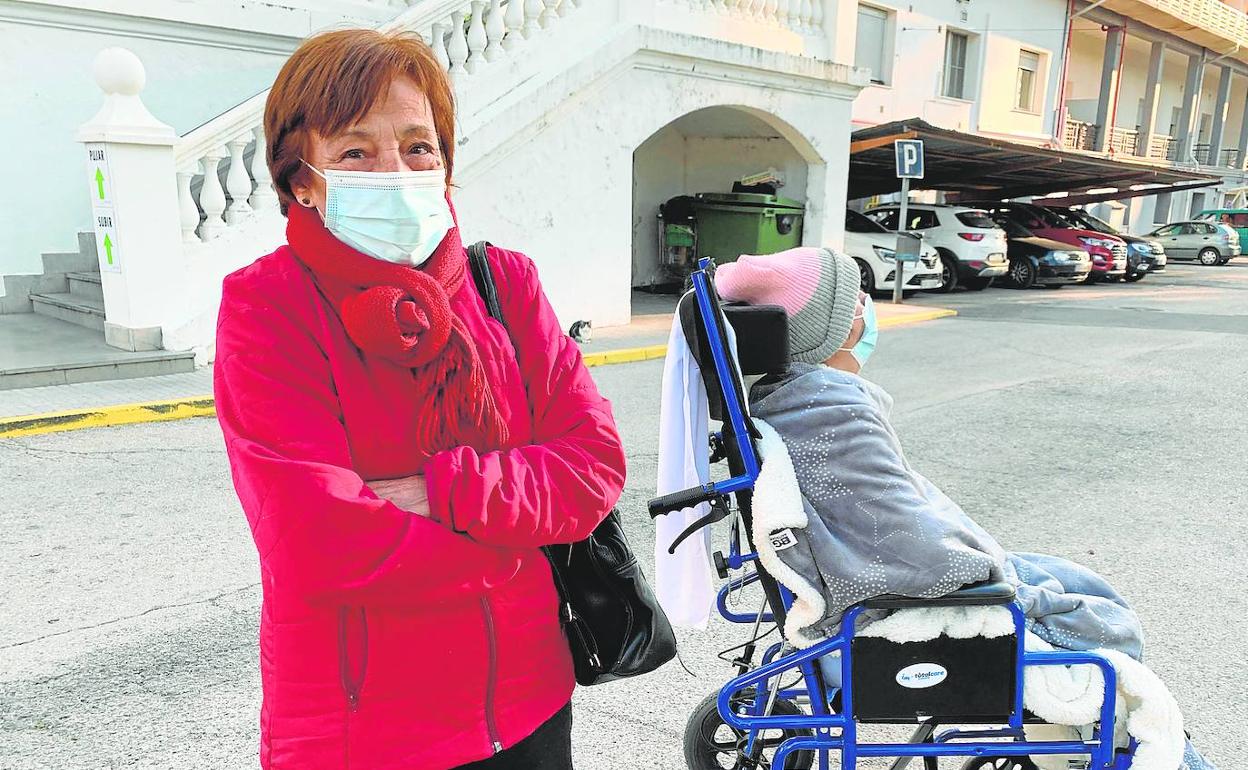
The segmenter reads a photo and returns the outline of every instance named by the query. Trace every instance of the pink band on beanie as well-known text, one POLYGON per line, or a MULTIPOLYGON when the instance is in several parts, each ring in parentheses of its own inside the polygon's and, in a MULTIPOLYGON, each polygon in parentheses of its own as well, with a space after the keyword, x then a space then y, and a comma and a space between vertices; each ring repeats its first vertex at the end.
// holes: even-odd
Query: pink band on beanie
POLYGON ((716 287, 724 299, 755 304, 770 304, 782 306, 790 316, 794 316, 809 304, 818 287, 823 262, 817 247, 800 247, 769 255, 742 255, 737 261, 717 267, 715 274, 716 287))

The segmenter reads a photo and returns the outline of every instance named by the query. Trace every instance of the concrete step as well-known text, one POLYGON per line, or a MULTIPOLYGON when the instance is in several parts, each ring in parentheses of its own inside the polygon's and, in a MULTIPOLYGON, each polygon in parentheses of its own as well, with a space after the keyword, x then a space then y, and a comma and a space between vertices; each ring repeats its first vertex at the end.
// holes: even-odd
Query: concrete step
POLYGON ((103 332, 105 319, 105 310, 102 298, 98 300, 67 293, 54 293, 32 294, 31 298, 35 313, 71 323, 90 329, 103 332))
POLYGON ((67 274, 69 293, 75 296, 97 301, 102 303, 104 299, 101 276, 99 272, 72 272, 67 274))
POLYGON ((91 253, 73 252, 46 252, 42 254, 43 273, 66 273, 76 271, 92 271, 98 269, 98 262, 93 249, 91 253))
POLYGON ((194 370, 194 354, 189 352, 127 352, 108 346, 100 335, 68 322, 36 313, 0 315, 0 390, 141 377, 190 372, 194 370))

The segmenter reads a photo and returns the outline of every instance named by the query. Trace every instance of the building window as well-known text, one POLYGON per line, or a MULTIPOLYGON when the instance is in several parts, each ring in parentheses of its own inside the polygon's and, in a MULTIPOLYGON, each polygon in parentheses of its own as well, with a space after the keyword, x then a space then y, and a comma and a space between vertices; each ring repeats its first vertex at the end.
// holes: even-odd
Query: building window
POLYGON ((1039 70, 1039 54, 1024 50, 1020 52, 1017 76, 1017 85, 1016 108, 1023 111, 1031 112, 1035 111, 1035 87, 1039 70))
POLYGON ((969 38, 966 34, 950 31, 946 38, 943 95, 950 98, 965 99, 966 62, 969 38))
POLYGON ((886 84, 888 80, 887 64, 888 60, 887 52, 889 48, 887 38, 889 15, 885 10, 866 5, 858 5, 855 53, 855 67, 870 69, 872 82, 878 84, 886 84))

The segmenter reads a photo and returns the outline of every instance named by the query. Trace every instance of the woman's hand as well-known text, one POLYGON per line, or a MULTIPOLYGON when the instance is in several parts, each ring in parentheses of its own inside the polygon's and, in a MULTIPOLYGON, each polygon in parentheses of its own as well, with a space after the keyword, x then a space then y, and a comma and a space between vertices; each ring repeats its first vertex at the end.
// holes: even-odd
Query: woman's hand
POLYGON ((371 481, 366 483, 376 495, 393 503, 400 508, 417 515, 428 517, 430 512, 426 489, 426 483, 423 476, 419 474, 403 478, 371 481))

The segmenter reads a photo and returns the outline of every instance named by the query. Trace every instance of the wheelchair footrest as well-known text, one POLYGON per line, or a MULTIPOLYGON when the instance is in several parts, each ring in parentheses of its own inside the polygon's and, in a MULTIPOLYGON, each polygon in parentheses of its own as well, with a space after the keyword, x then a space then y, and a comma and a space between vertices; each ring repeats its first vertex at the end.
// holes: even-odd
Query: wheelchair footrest
POLYGON ((1007 721, 1013 707, 1015 688, 1015 668, 1018 640, 1013 634, 995 638, 953 639, 944 635, 930 641, 899 643, 876 637, 855 637, 851 642, 852 708, 854 717, 861 722, 911 722, 933 719, 943 722, 995 723, 1007 721))

